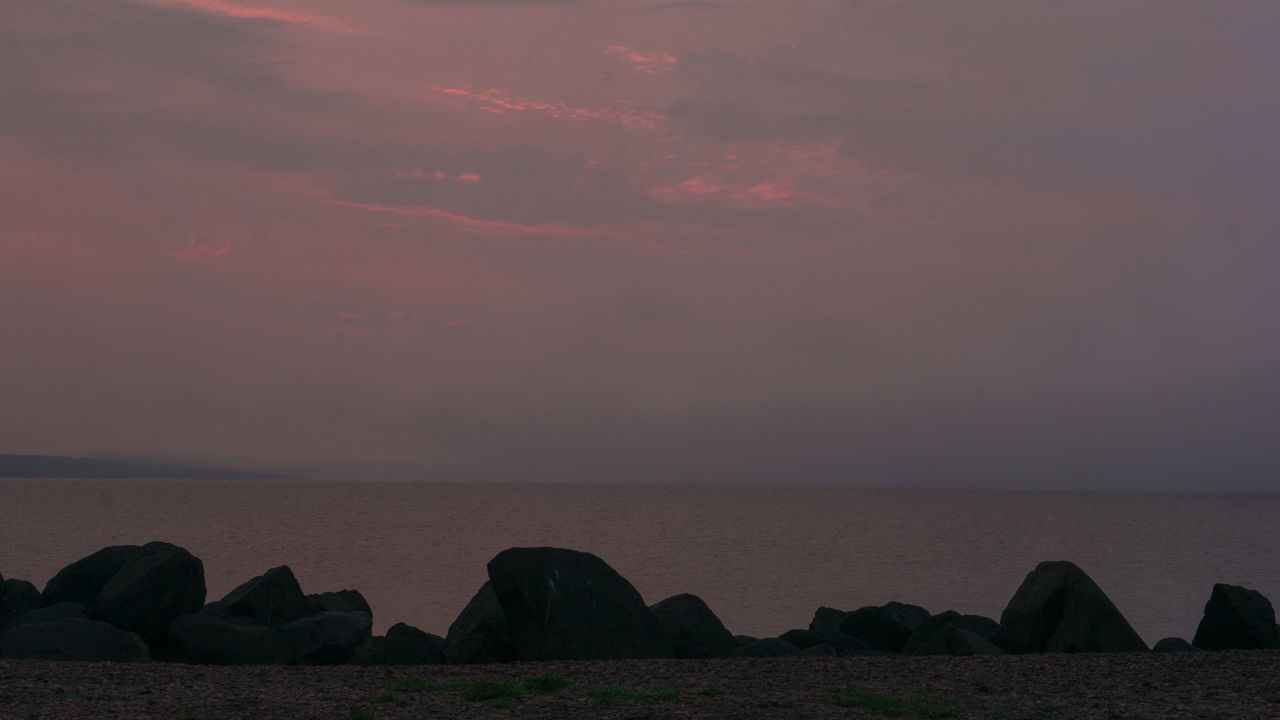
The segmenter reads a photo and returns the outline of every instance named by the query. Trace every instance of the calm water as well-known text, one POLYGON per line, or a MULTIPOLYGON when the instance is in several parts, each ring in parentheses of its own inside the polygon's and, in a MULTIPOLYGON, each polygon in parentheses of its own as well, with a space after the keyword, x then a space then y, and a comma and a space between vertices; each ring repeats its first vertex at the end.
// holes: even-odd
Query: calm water
POLYGON ((400 620, 441 635, 484 579, 487 559, 509 546, 552 545, 594 552, 632 582, 650 604, 680 591, 701 595, 735 634, 770 635, 807 624, 819 604, 845 609, 897 600, 919 604, 934 612, 951 609, 997 617, 1027 572, 1043 559, 1070 559, 1090 573, 1149 644, 1166 635, 1192 636, 1214 581, 1247 585, 1280 602, 1280 496, 1044 494, 816 489, 565 486, 476 486, 400 483, 190 481, 2 480, 0 487, 0 573, 42 585, 63 566, 105 545, 164 540, 187 547, 204 561, 211 600, 274 565, 289 564, 307 593, 356 587, 371 601, 376 632, 400 620))

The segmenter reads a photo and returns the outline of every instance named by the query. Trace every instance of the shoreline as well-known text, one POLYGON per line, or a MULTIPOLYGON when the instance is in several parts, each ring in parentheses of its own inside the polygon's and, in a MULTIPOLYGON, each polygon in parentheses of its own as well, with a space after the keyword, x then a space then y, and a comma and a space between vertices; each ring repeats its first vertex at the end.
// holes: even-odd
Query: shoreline
POLYGON ((1027 718, 1260 718, 1280 716, 1280 649, 1218 652, 1037 654, 990 657, 883 657, 525 662, 474 666, 202 666, 165 663, 127 664, 0 660, 0 717, 60 720, 132 718, 245 720, 323 718, 342 720, 395 720, 424 717, 511 718, 659 718, 888 717, 1027 718), (550 676, 569 685, 544 694, 520 685, 529 676, 550 676), (491 690, 487 699, 469 699, 479 687, 491 690), (411 691, 405 678, 422 678, 411 691))

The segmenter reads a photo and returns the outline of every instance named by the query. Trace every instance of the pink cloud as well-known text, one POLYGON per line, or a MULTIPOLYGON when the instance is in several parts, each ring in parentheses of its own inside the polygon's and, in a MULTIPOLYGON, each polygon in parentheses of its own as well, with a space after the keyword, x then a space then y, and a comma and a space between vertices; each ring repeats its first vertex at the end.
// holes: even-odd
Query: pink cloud
POLYGON ((459 88, 432 86, 429 96, 471 101, 477 109, 496 114, 503 114, 507 112, 533 112, 559 119, 584 121, 595 120, 608 122, 631 128, 654 129, 668 120, 665 116, 652 110, 612 106, 595 108, 572 106, 562 102, 548 102, 513 96, 496 88, 477 92, 459 88))
POLYGON ((474 324, 477 320, 472 317, 467 318, 457 319, 448 321, 445 323, 445 327, 460 327, 474 324))
POLYGON ((227 241, 208 237, 203 235, 196 235, 188 238, 185 250, 170 253, 170 257, 189 259, 208 259, 220 256, 231 250, 231 245, 227 241))
POLYGON ((426 171, 416 169, 414 170, 398 170, 393 172, 393 176, 398 179, 431 180, 442 182, 461 184, 473 184, 481 182, 481 175, 474 173, 466 173, 455 175, 450 175, 440 170, 426 171))
POLYGON ((636 71, 652 75, 660 74, 671 71, 678 65, 677 57, 663 53, 644 53, 627 46, 611 45, 604 51, 605 55, 610 55, 629 63, 636 71))
POLYGON ((353 320, 357 320, 366 316, 357 312, 349 311, 345 311, 337 313, 337 317, 344 319, 353 320))
POLYGON ((313 15, 309 13, 268 7, 245 5, 217 0, 134 0, 151 4, 184 6, 212 14, 241 19, 265 19, 328 30, 334 30, 342 32, 355 32, 355 28, 336 18, 313 15))

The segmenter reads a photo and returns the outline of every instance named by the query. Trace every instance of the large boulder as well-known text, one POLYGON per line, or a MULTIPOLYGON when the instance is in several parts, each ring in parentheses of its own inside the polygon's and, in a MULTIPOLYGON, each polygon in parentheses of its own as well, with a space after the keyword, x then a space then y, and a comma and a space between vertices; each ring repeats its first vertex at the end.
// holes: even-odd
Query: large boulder
POLYGON ((673 596, 654 604, 650 609, 667 637, 672 641, 673 651, 677 657, 727 657, 738 647, 733 636, 700 597, 687 593, 673 596))
POLYGON ((1156 642, 1152 649, 1155 652, 1188 652, 1196 650, 1191 643, 1180 637, 1166 637, 1156 642))
POLYGON ((1113 652, 1144 651, 1149 649, 1108 597, 1084 571, 1074 564, 1066 561, 1051 561, 1039 564, 1025 579, 1001 615, 1000 622, 1015 645, 1029 652, 1113 652))
POLYGON ((263 575, 255 577, 241 584, 216 603, 217 614, 225 614, 231 617, 248 618, 259 624, 277 627, 314 614, 311 606, 304 595, 297 580, 289 567, 284 565, 267 570, 263 575))
POLYGON ((809 630, 817 632, 832 633, 839 633, 841 625, 850 612, 823 606, 817 609, 809 626, 809 630))
POLYGON ((779 639, 791 643, 802 650, 821 645, 831 646, 837 654, 852 649, 865 649, 869 647, 865 642, 853 636, 835 632, 825 632, 810 630, 794 629, 782 634, 779 639))
POLYGON ((444 639, 403 623, 397 623, 388 629, 386 636, 367 660, 367 664, 390 665, 411 665, 444 664, 448 662, 444 649, 445 643, 444 639))
POLYGON ((1269 600, 1259 592, 1242 587, 1223 584, 1215 584, 1204 610, 1204 614, 1192 641, 1193 646, 1209 650, 1238 649, 1267 649, 1280 648, 1280 635, 1277 631, 1274 609, 1269 600))
POLYGON ((332 611, 355 612, 366 612, 372 616, 372 608, 362 594, 355 590, 345 589, 338 591, 306 595, 306 600, 312 613, 332 611))
POLYGON ((733 657, 748 657, 759 658, 792 656, 800 654, 801 650, 794 645, 778 638, 765 638, 740 647, 733 652, 733 657))
POLYGON ((486 580, 447 631, 445 650, 449 662, 455 664, 465 664, 509 661, 514 659, 511 648, 506 619, 502 606, 490 582, 486 580))
POLYGON ((44 586, 43 595, 50 604, 73 602, 87 604, 92 603, 102 589, 117 572, 142 552, 141 546, 133 545, 108 546, 68 565, 61 570, 44 586))
POLYGON ((896 652, 900 650, 918 626, 930 617, 929 612, 921 607, 897 602, 890 602, 880 607, 868 606, 848 613, 840 624, 839 632, 860 639, 873 649, 889 652, 896 652))
POLYGON ((339 612, 323 612, 300 619, 281 627, 279 631, 297 650, 296 661, 301 664, 312 665, 339 665, 349 661, 358 648, 371 641, 372 618, 367 612, 339 612))
POLYGON ((542 547, 508 549, 495 556, 487 565, 492 588, 502 607, 514 656, 520 660, 652 658, 672 657, 673 651, 662 627, 634 587, 602 560, 593 554, 564 549, 542 547))
POLYGON ((32 583, 18 579, 10 578, 0 582, 0 629, 4 628, 15 619, 25 614, 45 607, 47 603, 41 594, 32 583))
POLYGON ((13 627, 20 624, 31 623, 40 623, 71 618, 82 619, 89 619, 84 612, 85 606, 81 603, 66 602, 50 605, 43 608, 28 612, 14 618, 6 627, 13 627))
POLYGON ((153 542, 145 545, 137 555, 117 571, 88 606, 87 613, 91 618, 106 621, 119 628, 138 633, 149 645, 161 640, 168 626, 178 615, 198 611, 203 604, 206 591, 202 562, 183 548, 163 542, 153 542))
POLYGON ((168 626, 165 648, 165 659, 182 663, 224 665, 287 664, 293 661, 295 649, 280 632, 272 628, 256 624, 244 618, 225 618, 206 613, 182 614, 168 626))
POLYGON ((19 622, 6 629, 0 637, 0 656, 9 659, 38 659, 128 663, 147 662, 151 660, 149 648, 137 634, 120 629, 110 624, 81 617, 65 617, 44 622, 19 622))
POLYGON ((962 615, 954 611, 946 611, 930 618, 918 626, 901 650, 904 655, 953 655, 998 654, 1017 652, 1017 648, 1002 626, 992 619, 977 615, 962 615), (978 643, 972 642, 968 635, 973 635, 984 642, 978 643))

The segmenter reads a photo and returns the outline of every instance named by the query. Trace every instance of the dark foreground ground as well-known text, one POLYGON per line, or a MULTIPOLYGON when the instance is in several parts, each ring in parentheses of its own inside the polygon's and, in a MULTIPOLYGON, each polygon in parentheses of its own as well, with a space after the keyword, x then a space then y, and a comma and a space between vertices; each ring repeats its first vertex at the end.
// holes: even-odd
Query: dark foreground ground
POLYGON ((1163 654, 1041 655, 995 657, 762 659, 519 663, 510 665, 394 667, 227 667, 0 661, 0 718, 63 720, 123 718, 181 720, 312 718, 359 720, 413 718, 998 718, 1002 719, 1103 718, 1280 718, 1280 651, 1231 651, 1163 654))

